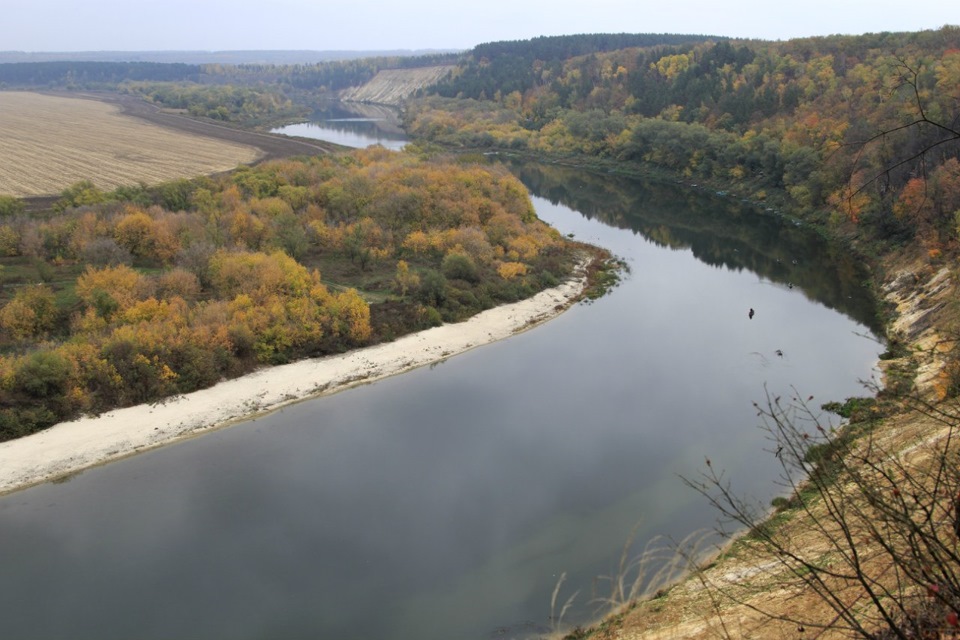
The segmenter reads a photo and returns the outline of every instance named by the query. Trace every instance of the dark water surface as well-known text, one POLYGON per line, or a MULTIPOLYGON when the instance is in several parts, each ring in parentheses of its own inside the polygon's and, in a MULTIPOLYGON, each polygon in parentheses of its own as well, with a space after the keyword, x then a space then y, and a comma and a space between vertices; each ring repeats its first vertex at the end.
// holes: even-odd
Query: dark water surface
POLYGON ((873 314, 855 264, 804 228, 749 211, 726 199, 678 188, 549 167, 527 166, 516 170, 535 194, 538 214, 563 232, 607 247, 627 260, 633 271, 609 296, 574 308, 542 327, 415 371, 286 409, 273 415, 82 473, 67 482, 40 486, 0 498, 0 618, 5 638, 296 638, 469 639, 522 637, 549 628, 550 594, 563 571, 567 576, 559 600, 581 590, 565 620, 575 624, 592 616, 592 580, 615 569, 622 545, 639 521, 638 543, 656 534, 681 536, 713 523, 715 517, 677 475, 695 475, 708 455, 741 491, 767 501, 775 492, 776 458, 767 450, 751 402, 763 400, 765 386, 775 393, 790 393, 791 385, 822 402, 865 394, 858 380, 869 378, 881 346, 868 337, 873 314))

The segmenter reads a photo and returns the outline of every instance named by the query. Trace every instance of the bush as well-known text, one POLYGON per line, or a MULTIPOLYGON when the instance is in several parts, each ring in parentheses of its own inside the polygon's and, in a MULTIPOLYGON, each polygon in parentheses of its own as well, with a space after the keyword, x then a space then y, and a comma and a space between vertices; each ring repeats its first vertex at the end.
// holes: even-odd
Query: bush
POLYGON ((129 250, 119 245, 114 239, 103 237, 91 241, 82 249, 82 258, 84 263, 100 267, 124 265, 128 266, 133 263, 133 257, 129 250))
POLYGON ((11 196, 0 195, 0 218, 10 217, 24 213, 25 207, 22 201, 11 196))
POLYGON ((475 283, 479 281, 479 270, 471 257, 464 253, 452 252, 446 255, 443 260, 441 266, 441 270, 443 274, 447 279, 454 280, 458 279, 471 283, 475 283))
POLYGON ((448 295, 447 290, 448 286, 446 278, 440 273, 432 270, 427 270, 421 274, 420 283, 415 296, 416 300, 427 306, 439 308, 443 306, 447 299, 448 295))
POLYGON ((14 375, 14 384, 16 389, 34 398, 48 401, 53 398, 61 398, 67 390, 71 374, 71 367, 70 362, 55 352, 47 351, 39 351, 34 353, 25 360, 16 371, 14 375))

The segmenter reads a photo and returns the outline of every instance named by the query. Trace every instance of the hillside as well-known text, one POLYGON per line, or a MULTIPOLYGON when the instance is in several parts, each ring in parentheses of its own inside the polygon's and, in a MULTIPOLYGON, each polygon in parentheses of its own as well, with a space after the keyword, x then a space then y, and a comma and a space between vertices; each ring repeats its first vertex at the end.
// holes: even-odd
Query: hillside
POLYGON ((960 148, 957 121, 960 80, 960 27, 947 27, 930 32, 818 38, 780 42, 691 41, 687 43, 628 48, 557 59, 528 59, 518 53, 490 58, 475 50, 449 79, 435 87, 436 96, 409 106, 406 123, 410 133, 448 146, 492 148, 552 156, 585 157, 653 169, 717 187, 777 207, 864 242, 901 246, 917 240, 925 251, 942 252, 958 240, 953 214, 960 206, 960 148))
POLYGON ((451 72, 454 67, 448 65, 421 68, 381 70, 367 83, 359 87, 351 88, 341 92, 340 99, 347 102, 369 103, 396 106, 412 95, 425 88, 435 84, 451 72))
POLYGON ((840 432, 820 428, 812 398, 773 398, 756 410, 784 465, 785 493, 774 505, 749 505, 707 460, 703 476, 689 483, 713 502, 719 519, 746 535, 719 553, 684 547, 694 563, 692 577, 672 588, 652 582, 648 599, 633 599, 627 574, 643 556, 625 555, 621 587, 612 600, 623 607, 589 630, 577 629, 569 637, 626 638, 955 637, 960 611, 960 557, 955 552, 956 532, 945 524, 959 521, 956 430, 960 422, 960 354, 955 337, 960 320, 956 286, 960 228, 960 27, 948 26, 935 31, 840 36, 773 42, 697 39, 576 52, 577 47, 603 38, 554 42, 548 52, 542 42, 510 43, 470 51, 455 73, 405 110, 407 129, 414 136, 453 148, 492 150, 625 172, 652 173, 711 187, 816 225, 826 234, 843 238, 849 250, 872 267, 874 288, 889 310, 884 387, 877 396, 828 407, 850 421, 840 432))

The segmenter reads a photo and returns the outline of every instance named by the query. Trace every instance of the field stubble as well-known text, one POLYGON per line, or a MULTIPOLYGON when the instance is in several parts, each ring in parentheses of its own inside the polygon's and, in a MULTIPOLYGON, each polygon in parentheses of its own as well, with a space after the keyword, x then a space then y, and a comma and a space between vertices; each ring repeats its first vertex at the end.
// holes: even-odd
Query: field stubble
POLYGON ((123 115, 116 106, 93 100, 63 97, 24 92, 0 92, 0 194, 24 197, 56 194, 75 182, 88 179, 104 191, 141 182, 152 184, 182 177, 220 172, 255 160, 262 154, 257 148, 182 133, 123 115))

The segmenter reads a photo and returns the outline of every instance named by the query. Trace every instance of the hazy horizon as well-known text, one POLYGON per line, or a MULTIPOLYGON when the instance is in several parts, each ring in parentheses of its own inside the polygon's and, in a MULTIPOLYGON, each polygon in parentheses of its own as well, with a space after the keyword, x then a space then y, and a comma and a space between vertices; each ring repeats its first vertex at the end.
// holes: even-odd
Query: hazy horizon
POLYGON ((773 5, 763 0, 732 0, 724 4, 709 0, 687 0, 679 11, 659 2, 628 0, 595 0, 588 5, 572 0, 533 0, 523 3, 505 0, 488 0, 483 3, 438 4, 424 0, 408 0, 404 3, 365 0, 322 6, 314 0, 277 0, 269 5, 249 0, 145 0, 132 8, 126 0, 9 0, 4 12, 5 32, 2 48, 8 52, 43 53, 200 51, 205 52, 254 51, 340 51, 465 50, 486 42, 583 33, 657 33, 700 34, 750 39, 779 40, 826 35, 925 30, 960 24, 960 4, 953 0, 914 0, 905 12, 903 3, 886 0, 853 0, 842 3, 825 0, 773 5))

